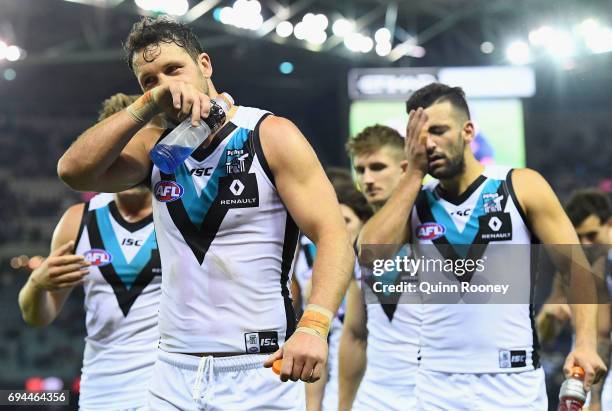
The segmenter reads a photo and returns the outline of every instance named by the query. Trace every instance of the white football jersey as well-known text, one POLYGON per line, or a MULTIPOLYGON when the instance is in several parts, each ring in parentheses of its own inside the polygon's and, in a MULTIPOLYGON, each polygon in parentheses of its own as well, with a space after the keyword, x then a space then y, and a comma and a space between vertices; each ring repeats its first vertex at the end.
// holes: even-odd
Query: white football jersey
POLYGON ((290 277, 299 234, 297 227, 278 194, 273 176, 263 153, 258 126, 269 113, 255 108, 238 107, 234 117, 215 135, 209 147, 198 149, 171 174, 165 174, 154 166, 152 172, 153 208, 163 272, 162 295, 160 306, 160 348, 168 352, 185 353, 272 353, 294 332, 296 321, 290 294, 290 277))
POLYGON ((122 409, 146 404, 147 381, 150 377, 155 360, 159 335, 157 324, 158 308, 161 292, 161 268, 153 224, 152 215, 135 223, 128 222, 120 215, 112 194, 99 194, 86 204, 77 240, 76 253, 84 256, 90 262, 89 273, 84 279, 86 322, 87 333, 81 381, 80 407, 86 409, 122 409))
POLYGON ((448 301, 435 300, 444 293, 422 294, 423 304, 420 344, 421 367, 428 370, 450 373, 480 373, 519 372, 538 368, 538 341, 534 326, 534 310, 530 303, 533 289, 531 249, 532 237, 513 189, 511 179, 512 169, 491 165, 459 198, 445 198, 436 180, 426 184, 419 194, 411 215, 411 234, 416 258, 449 261, 456 261, 469 258, 482 264, 483 270, 473 269, 467 274, 463 271, 447 272, 437 269, 419 272, 420 283, 441 284, 458 287, 511 284, 512 295, 504 300, 502 295, 480 300, 485 294, 459 292, 444 294, 448 301))

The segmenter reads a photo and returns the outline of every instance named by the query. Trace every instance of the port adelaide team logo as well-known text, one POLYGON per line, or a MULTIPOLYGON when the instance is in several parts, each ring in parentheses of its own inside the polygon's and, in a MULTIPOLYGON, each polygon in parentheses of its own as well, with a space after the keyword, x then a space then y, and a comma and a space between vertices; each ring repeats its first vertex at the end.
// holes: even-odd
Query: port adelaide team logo
POLYGON ((84 255, 85 260, 92 264, 94 266, 100 267, 108 265, 112 262, 112 255, 106 251, 102 249, 92 249, 85 252, 84 255))
POLYGON ((154 188, 154 194, 156 199, 161 202, 170 202, 175 201, 181 198, 184 192, 184 190, 182 186, 176 182, 172 181, 168 181, 162 180, 157 183, 154 188))
POLYGON ((433 222, 430 222, 418 225, 416 229, 416 235, 418 239, 423 240, 434 240, 441 237, 446 233, 446 229, 443 225, 433 222))

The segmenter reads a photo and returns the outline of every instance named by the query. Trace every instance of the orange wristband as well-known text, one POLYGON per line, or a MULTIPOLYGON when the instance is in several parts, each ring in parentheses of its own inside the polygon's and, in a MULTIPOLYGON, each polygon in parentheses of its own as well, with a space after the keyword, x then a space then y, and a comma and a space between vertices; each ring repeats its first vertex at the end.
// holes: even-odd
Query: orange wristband
POLYGON ((333 315, 331 312, 323 307, 313 304, 308 304, 297 326, 296 332, 303 332, 317 336, 326 341, 331 326, 331 322, 333 315))

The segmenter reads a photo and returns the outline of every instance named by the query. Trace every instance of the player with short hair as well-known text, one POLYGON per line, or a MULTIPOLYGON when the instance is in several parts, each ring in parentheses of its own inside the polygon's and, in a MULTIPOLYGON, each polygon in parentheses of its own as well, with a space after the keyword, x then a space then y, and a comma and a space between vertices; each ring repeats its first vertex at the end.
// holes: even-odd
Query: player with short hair
MULTIPOLYGON (((213 69, 210 57, 205 52, 189 27, 165 17, 145 18, 134 25, 125 44, 128 62, 144 93, 133 105, 84 132, 60 159, 57 172, 74 189, 119 191, 149 177, 154 192, 153 211, 163 271, 162 292, 159 317, 160 331, 159 355, 150 389, 150 408, 157 410, 229 409, 234 410, 291 410, 303 408, 304 392, 302 384, 282 384, 286 380, 313 382, 318 379, 327 359, 327 333, 347 285, 355 256, 333 190, 308 142, 292 122, 254 107, 232 106, 222 126, 169 175, 150 163, 149 151, 168 132, 142 126, 160 112, 175 123, 189 117, 193 126, 211 119, 211 98, 219 97, 211 78, 213 69), (317 249, 310 302, 297 327, 289 287, 299 229, 315 242, 317 249), (279 378, 263 368, 282 358, 279 378)), ((216 108, 212 116, 220 120, 216 108)))
MULTIPOLYGON (((359 278, 351 282, 347 296, 347 305, 343 330, 340 345, 339 410, 400 410, 411 409, 413 402, 414 377, 418 366, 418 347, 419 307, 414 305, 391 303, 366 303, 360 286, 369 284, 367 280, 359 278)), ((364 129, 347 143, 347 150, 351 157, 358 187, 372 209, 376 212, 383 206, 399 183, 406 170, 407 164, 404 152, 404 139, 395 129, 381 125, 374 125, 364 129)))
MULTIPOLYGON (((31 326, 47 326, 56 318, 73 288, 83 284, 84 290, 87 333, 80 386, 79 409, 84 410, 145 410, 147 399, 146 392, 156 357, 156 347, 159 337, 157 322, 159 301, 161 294, 161 267, 153 225, 150 190, 145 186, 139 186, 113 195, 104 193, 94 196, 90 201, 72 206, 64 214, 54 232, 49 257, 33 272, 19 294, 19 303, 24 320, 31 326)), ((137 99, 119 93, 106 100, 100 113, 100 121, 123 109, 137 99)))
MULTIPOLYGON (((519 261, 504 261, 505 255, 489 253, 490 244, 529 244, 538 237, 544 244, 578 244, 577 236, 550 186, 536 171, 480 165, 469 148, 475 132, 464 93, 460 88, 434 83, 415 91, 406 104, 409 115, 405 151, 408 163, 406 172, 388 201, 365 225, 360 238, 360 255, 368 244, 411 244, 416 256, 455 261, 461 259, 466 249, 470 258, 488 257, 487 264, 512 268, 513 276, 527 284, 531 283, 529 257, 519 261), (427 173, 439 180, 422 185, 427 173)), ((480 408, 491 410, 547 409, 547 402, 543 371, 539 365, 537 351, 538 343, 533 324, 533 308, 528 302, 511 304, 428 303, 425 299, 419 329, 420 360, 415 391, 417 410, 443 409, 468 410, 480 408)), ((575 364, 583 367, 586 373, 585 385, 587 389, 605 373, 605 366, 596 351, 596 306, 592 304, 571 304, 576 321, 576 344, 565 363, 566 374, 575 364)), ((456 284, 481 282, 482 278, 474 269, 466 278, 452 272, 447 276, 435 271, 419 272, 421 282, 444 278, 456 284)), ((593 285, 583 280, 578 286, 591 296, 595 292, 593 285)), ((575 262, 582 266, 589 266, 584 256, 574 255, 575 262)))

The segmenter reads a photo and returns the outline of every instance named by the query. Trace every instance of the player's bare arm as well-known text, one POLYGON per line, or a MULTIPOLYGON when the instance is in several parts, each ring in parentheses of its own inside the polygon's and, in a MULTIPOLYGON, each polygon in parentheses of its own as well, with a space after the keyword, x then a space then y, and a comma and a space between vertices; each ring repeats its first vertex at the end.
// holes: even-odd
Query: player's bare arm
MULTIPOLYGON (((296 126, 284 118, 270 116, 263 121, 260 128, 262 147, 274 177, 278 193, 298 226, 317 246, 317 257, 313 265, 312 289, 308 304, 318 306, 331 313, 336 312, 345 293, 353 267, 355 256, 349 240, 349 236, 334 191, 312 149, 296 126)), ((281 371, 281 379, 304 380, 312 383, 319 378, 327 357, 327 341, 319 337, 303 332, 296 332, 278 352, 268 360, 267 365, 278 358, 283 358, 283 365, 281 371)))
POLYGON ((364 244, 403 244, 408 241, 409 231, 409 216, 420 190, 423 179, 427 172, 427 154, 425 142, 427 138, 426 132, 427 115, 421 107, 416 111, 411 111, 406 131, 405 152, 408 161, 406 171, 402 177, 400 182, 384 206, 374 214, 363 227, 358 241, 359 245, 364 244))
POLYGON ((82 284, 84 276, 88 274, 87 268, 89 264, 85 261, 83 256, 73 254, 76 239, 83 212, 84 204, 78 204, 71 207, 66 211, 56 227, 53 234, 50 253, 46 260, 33 272, 19 294, 18 302, 25 322, 33 326, 45 326, 50 324, 58 315, 71 291, 74 287, 82 284))
POLYGON ((153 117, 161 113, 169 114, 182 119, 191 114, 193 125, 197 124, 200 116, 206 118, 210 109, 210 98, 190 85, 181 81, 171 81, 146 91, 144 95, 126 109, 117 113, 86 130, 72 145, 61 158, 58 164, 58 173, 61 179, 73 189, 83 191, 118 192, 132 187, 145 179, 150 168, 149 152, 162 133, 162 129, 151 127, 144 127, 153 117))
MULTIPOLYGON (((512 179, 520 205, 525 211, 534 233, 544 244, 557 245, 563 244, 572 245, 578 245, 579 241, 574 229, 552 189, 540 174, 530 169, 520 169, 513 172, 512 179)), ((597 353, 597 304, 570 304, 575 325, 576 339, 575 349, 568 355, 564 368, 566 375, 570 375, 570 369, 575 365, 581 366, 585 371, 585 388, 589 389, 592 384, 597 382, 607 371, 604 363, 597 353)), ((572 248, 572 267, 589 267, 589 263, 579 247, 572 248)), ((582 283, 575 285, 591 295, 597 296, 592 278, 585 276, 573 276, 582 283)), ((562 271, 573 268, 553 259, 554 264, 559 264, 558 268, 562 271)))
POLYGON ((346 310, 344 320, 344 325, 341 336, 339 352, 339 404, 338 411, 350 411, 351 409, 366 368, 367 331, 366 322, 365 303, 356 279, 352 280, 349 286, 346 303, 346 310))

